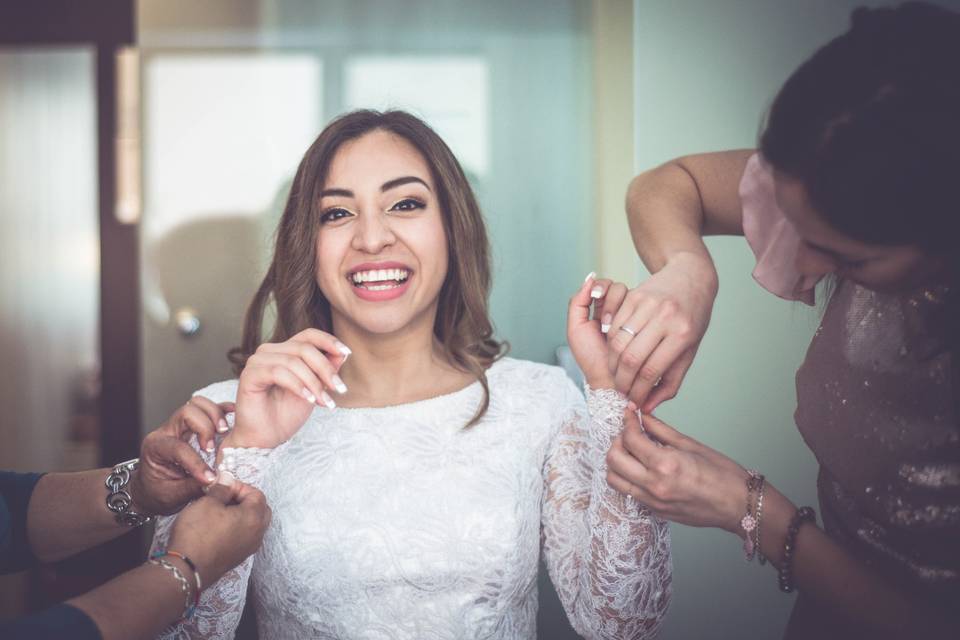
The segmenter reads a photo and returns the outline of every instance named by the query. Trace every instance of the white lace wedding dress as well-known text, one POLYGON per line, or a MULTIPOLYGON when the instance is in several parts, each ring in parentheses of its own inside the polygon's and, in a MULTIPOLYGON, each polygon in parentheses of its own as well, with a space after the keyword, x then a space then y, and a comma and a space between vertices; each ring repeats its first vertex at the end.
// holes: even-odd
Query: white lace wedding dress
MULTIPOLYGON (((626 400, 614 391, 587 391, 587 402, 560 368, 504 358, 489 368, 490 408, 480 423, 464 430, 482 397, 479 382, 449 395, 393 407, 316 409, 293 439, 273 450, 226 449, 224 461, 243 480, 264 490, 274 515, 260 551, 204 592, 194 618, 167 630, 162 638, 233 638, 244 604, 249 578, 261 639, 531 639, 536 638, 537 574, 541 543, 549 573, 574 628, 586 638, 649 638, 659 631, 670 597, 671 563, 668 525, 606 485, 605 454, 621 426, 626 400)), ((198 392, 216 402, 235 400, 237 381, 214 384, 198 392)), ((174 517, 160 519, 153 544, 154 550, 165 546, 174 517)))

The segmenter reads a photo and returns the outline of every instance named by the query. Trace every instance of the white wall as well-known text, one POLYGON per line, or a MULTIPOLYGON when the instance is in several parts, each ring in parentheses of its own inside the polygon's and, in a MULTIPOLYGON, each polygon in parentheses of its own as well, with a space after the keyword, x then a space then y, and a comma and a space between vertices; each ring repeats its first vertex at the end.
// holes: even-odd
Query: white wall
MULTIPOLYGON (((761 120, 775 93, 791 71, 821 45, 847 28, 852 8, 885 4, 860 0, 807 0, 803 2, 760 0, 679 0, 673 1, 635 0, 635 163, 639 172, 686 153, 755 146, 761 120)), ((792 418, 795 402, 794 376, 816 324, 819 311, 779 300, 761 290, 749 277, 754 260, 741 238, 718 238, 707 241, 720 273, 721 285, 711 326, 678 398, 657 413, 668 422, 763 474, 797 504, 815 504, 815 462, 796 431, 792 418)), ((662 639, 720 638, 779 638, 794 600, 778 592, 773 569, 744 562, 739 540, 724 532, 673 525, 675 577, 673 603, 662 639)), ((960 0, 940 3, 960 9, 960 0)))

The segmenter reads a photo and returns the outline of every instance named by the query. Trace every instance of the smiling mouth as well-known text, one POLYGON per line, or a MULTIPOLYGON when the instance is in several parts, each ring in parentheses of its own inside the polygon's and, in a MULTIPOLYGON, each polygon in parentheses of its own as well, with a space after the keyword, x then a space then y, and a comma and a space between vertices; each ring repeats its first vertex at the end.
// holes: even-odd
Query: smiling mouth
POLYGON ((352 273, 348 275, 348 279, 355 288, 364 289, 371 291, 383 291, 399 287, 408 279, 411 274, 410 270, 399 268, 391 269, 367 270, 352 273))

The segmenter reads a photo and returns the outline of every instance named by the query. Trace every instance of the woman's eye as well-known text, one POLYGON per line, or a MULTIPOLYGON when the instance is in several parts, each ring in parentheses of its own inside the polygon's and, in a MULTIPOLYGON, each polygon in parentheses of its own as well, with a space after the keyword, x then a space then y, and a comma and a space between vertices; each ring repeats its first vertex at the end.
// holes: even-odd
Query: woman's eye
POLYGON ((425 208, 425 204, 418 200, 411 198, 407 198, 398 202, 391 207, 389 211, 411 211, 425 208))
POLYGON ((333 222, 347 217, 352 214, 344 208, 334 208, 326 211, 321 215, 320 219, 321 223, 333 222))

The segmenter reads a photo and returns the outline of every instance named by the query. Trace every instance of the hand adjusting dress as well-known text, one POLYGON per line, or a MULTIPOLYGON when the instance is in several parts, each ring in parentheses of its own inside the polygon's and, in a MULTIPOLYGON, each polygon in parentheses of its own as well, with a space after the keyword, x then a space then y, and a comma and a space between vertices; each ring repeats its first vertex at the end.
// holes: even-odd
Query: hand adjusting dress
MULTIPOLYGON (((274 515, 260 551, 203 593, 195 618, 165 631, 164 638, 232 638, 251 582, 260 638, 527 639, 536 638, 537 570, 542 540, 548 570, 574 628, 586 638, 647 638, 657 635, 670 598, 671 570, 668 525, 606 485, 605 453, 621 428, 626 399, 615 392, 587 390, 587 402, 560 368, 505 358, 488 369, 491 405, 481 422, 464 430, 482 396, 479 382, 447 395, 393 407, 316 409, 294 438, 275 449, 226 449, 239 478, 264 490, 274 515)), ((217 383, 197 392, 217 402, 236 399, 237 381, 217 383)), ((160 520, 153 547, 164 546, 174 517, 160 520)))

